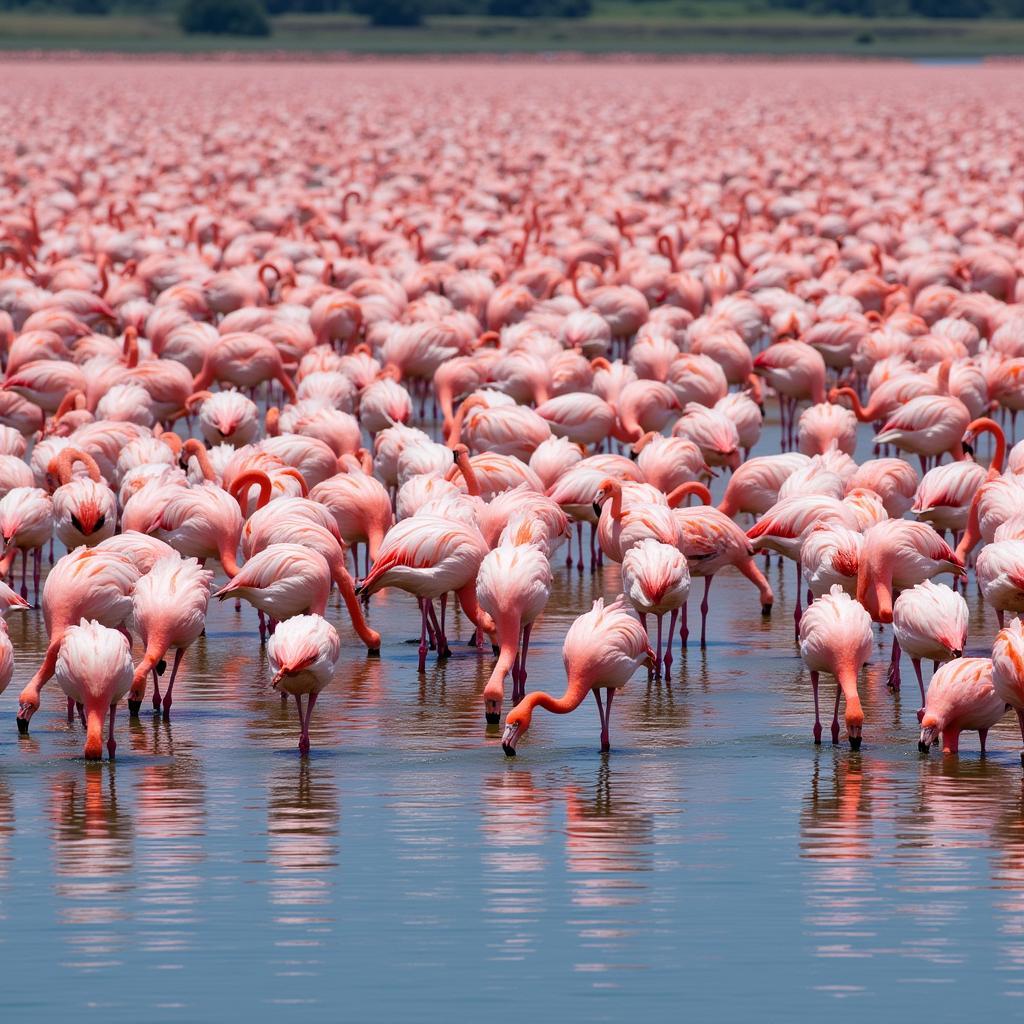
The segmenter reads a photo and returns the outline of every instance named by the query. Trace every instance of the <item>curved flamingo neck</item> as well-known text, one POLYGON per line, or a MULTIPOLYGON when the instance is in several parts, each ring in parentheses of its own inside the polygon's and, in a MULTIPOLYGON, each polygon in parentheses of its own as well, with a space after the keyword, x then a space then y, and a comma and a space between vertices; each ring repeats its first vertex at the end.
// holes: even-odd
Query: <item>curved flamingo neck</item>
POLYGON ((699 482, 692 481, 683 483, 674 489, 668 496, 668 504, 670 508, 677 508, 686 497, 693 495, 699 497, 702 505, 710 505, 712 500, 711 493, 707 486, 699 482))
POLYGON ((99 482, 102 478, 97 464, 91 455, 79 449, 70 447, 62 450, 56 461, 56 474, 62 485, 69 483, 73 477, 73 467, 76 462, 81 462, 86 468, 91 479, 95 482, 99 482))
POLYGON ((949 395, 949 382, 952 363, 951 359, 946 359, 941 362, 938 370, 937 385, 937 394, 942 395, 949 395))
POLYGON ((268 408, 265 417, 265 426, 268 436, 280 436, 280 410, 277 406, 268 408))
POLYGON ((992 419, 987 417, 982 417, 969 424, 966 434, 976 436, 982 433, 989 433, 994 437, 995 448, 988 473, 988 479, 993 479, 1003 473, 1006 451, 1006 442, 1005 435, 1000 425, 992 419))
POLYGON ((216 482, 216 476, 206 448, 201 442, 195 439, 188 439, 182 447, 182 453, 185 459, 194 457, 199 464, 204 480, 216 482))
POLYGON ((557 698, 547 693, 538 691, 527 695, 524 701, 530 713, 536 707, 540 707, 550 712, 558 714, 567 714, 578 708, 585 698, 589 688, 575 687, 570 685, 562 696, 557 698))
POLYGON ((459 444, 461 440, 461 431, 467 413, 473 409, 486 408, 487 404, 485 400, 479 396, 469 396, 460 406, 455 415, 448 440, 449 447, 459 444))
POLYGON ((72 410, 84 409, 86 406, 86 397, 83 391, 79 389, 73 389, 67 393, 61 401, 53 417, 53 422, 58 422, 64 415, 72 410))
POLYGON ((455 448, 455 463, 462 474, 466 483, 468 495, 479 496, 481 491, 478 479, 472 466, 468 451, 463 444, 455 448))
POLYGON ((857 393, 854 389, 848 387, 845 387, 834 390, 833 394, 833 400, 840 397, 848 398, 851 402, 851 408, 859 422, 869 422, 876 418, 876 410, 872 409, 870 402, 868 407, 862 406, 860 399, 857 393))
POLYGON ((618 521, 623 517, 623 511, 622 488, 620 481, 612 479, 607 479, 602 486, 608 488, 611 498, 610 514, 612 518, 618 521))
POLYGON ((249 470, 242 474, 233 481, 230 488, 230 494, 236 499, 243 514, 245 513, 249 488, 254 484, 258 484, 260 488, 256 509, 261 509, 269 503, 272 491, 272 486, 269 476, 261 470, 249 470))
POLYGON ((137 331, 134 326, 130 325, 125 329, 124 336, 124 343, 123 352, 127 367, 132 368, 137 366, 139 359, 139 352, 137 331))
POLYGON ((632 445, 632 451, 634 455, 638 454, 659 435, 653 431, 648 431, 632 445))

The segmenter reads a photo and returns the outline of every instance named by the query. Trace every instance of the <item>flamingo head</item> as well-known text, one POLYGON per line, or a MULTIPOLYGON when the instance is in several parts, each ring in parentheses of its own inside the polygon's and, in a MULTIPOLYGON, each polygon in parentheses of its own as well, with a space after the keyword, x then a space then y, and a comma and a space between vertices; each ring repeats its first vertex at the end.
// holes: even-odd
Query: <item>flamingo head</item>
POLYGON ((505 727, 502 737, 502 746, 506 755, 510 757, 516 756, 516 747, 518 742, 529 728, 532 712, 532 707, 524 701, 507 714, 505 727))
POLYGON ((940 726, 938 720, 934 714, 926 711, 921 722, 921 729, 918 746, 918 750, 922 753, 927 753, 931 745, 935 743, 938 737, 940 730, 940 726))

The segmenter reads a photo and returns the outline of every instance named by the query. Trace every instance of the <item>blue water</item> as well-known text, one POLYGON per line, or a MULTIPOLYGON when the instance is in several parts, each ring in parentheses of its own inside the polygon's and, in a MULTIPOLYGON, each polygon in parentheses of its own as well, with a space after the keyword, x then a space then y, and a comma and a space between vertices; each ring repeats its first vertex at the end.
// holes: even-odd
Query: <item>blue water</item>
MULTIPOLYGON (((347 629, 338 678, 316 706, 309 761, 298 758, 296 713, 271 691, 252 609, 216 605, 206 635, 186 657, 171 720, 119 721, 117 762, 85 765, 80 727, 66 725, 56 686, 48 687, 28 739, 18 739, 13 720, 17 691, 41 657, 41 613, 10 619, 19 671, 0 701, 0 968, 6 1020, 189 1021, 442 1021, 479 1019, 797 1021, 871 1014, 885 1021, 990 1011, 1017 1018, 1024 989, 1024 824, 1019 735, 1008 718, 992 733, 986 760, 966 736, 959 761, 916 752, 916 690, 909 664, 902 698, 885 690, 886 636, 860 686, 867 716, 862 753, 811 744, 811 691, 792 640, 793 568, 771 563, 777 610, 763 621, 754 588, 730 571, 714 580, 709 650, 690 649, 671 686, 636 677, 614 705, 611 755, 598 753, 598 718, 591 702, 567 717, 538 714, 514 761, 483 725, 479 695, 492 659, 459 642, 449 663, 416 674, 415 603, 395 591, 374 598, 370 618, 386 637, 381 661, 370 661, 347 629)), ((569 621, 597 595, 618 593, 618 567, 583 577, 559 564, 552 601, 531 645, 530 686, 562 692, 561 642, 569 621)), ((980 610, 972 585, 972 653, 983 652, 995 631, 994 615, 980 610)))

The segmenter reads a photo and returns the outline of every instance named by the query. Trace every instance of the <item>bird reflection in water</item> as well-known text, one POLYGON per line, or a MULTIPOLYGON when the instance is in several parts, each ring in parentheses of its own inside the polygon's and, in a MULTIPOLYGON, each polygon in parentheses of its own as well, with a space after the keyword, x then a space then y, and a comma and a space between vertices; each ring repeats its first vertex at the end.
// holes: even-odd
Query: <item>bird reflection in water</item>
POLYGON ((322 927, 326 919, 308 913, 296 914, 287 908, 321 906, 331 902, 334 870, 338 867, 338 835, 340 823, 339 796, 332 763, 324 757, 312 760, 302 759, 268 775, 267 831, 268 839, 268 862, 274 871, 270 884, 272 904, 282 909, 277 922, 302 927, 322 927))
MULTIPOLYGON (((13 854, 10 847, 11 840, 15 833, 15 808, 13 792, 5 775, 0 774, 0 882, 7 878, 10 865, 13 861, 13 854)), ((3 910, 3 901, 0 899, 0 921, 5 917, 3 910)))
POLYGON ((142 889, 139 916, 142 948, 158 955, 161 969, 179 969, 193 942, 200 919, 198 915, 202 869, 207 857, 203 841, 207 831, 206 788, 201 762, 187 738, 175 743, 172 721, 144 715, 133 723, 130 738, 133 754, 141 755, 139 773, 131 778, 138 846, 134 871, 142 889))
POLYGON ((510 767, 484 777, 481 810, 482 859, 486 881, 484 890, 486 911, 494 916, 501 935, 490 958, 501 961, 521 960, 537 951, 538 923, 546 910, 545 875, 548 864, 545 846, 552 832, 551 807, 555 796, 544 786, 536 787, 531 771, 510 767))
POLYGON ((56 878, 55 893, 62 923, 69 926, 64 933, 73 950, 69 967, 86 970, 115 963, 126 930, 122 922, 127 921, 126 895, 134 889, 133 825, 128 806, 118 800, 115 767, 108 763, 74 767, 51 778, 49 817, 52 829, 53 860, 56 878))

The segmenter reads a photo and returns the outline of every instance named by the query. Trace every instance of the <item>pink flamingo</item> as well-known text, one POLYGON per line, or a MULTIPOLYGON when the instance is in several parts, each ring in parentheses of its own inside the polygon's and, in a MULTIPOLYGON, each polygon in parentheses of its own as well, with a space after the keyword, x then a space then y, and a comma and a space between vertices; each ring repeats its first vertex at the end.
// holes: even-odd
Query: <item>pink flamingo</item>
POLYGON ((798 401, 809 399, 814 404, 825 403, 825 363, 820 353, 809 345, 795 341, 782 341, 769 346, 754 359, 754 373, 764 377, 779 395, 783 450, 791 450, 794 445, 795 412, 798 401))
POLYGON ((144 654, 134 672, 128 701, 130 714, 137 717, 144 694, 147 675, 152 671, 154 679, 153 709, 160 710, 161 702, 157 678, 166 668, 165 655, 172 646, 175 652, 171 673, 162 701, 163 715, 169 717, 174 683, 185 651, 203 632, 214 573, 201 568, 196 558, 184 559, 175 552, 170 556, 159 559, 137 583, 132 596, 134 620, 144 646, 144 654))
POLYGON ((530 637, 534 622, 548 604, 552 580, 550 560, 538 545, 505 543, 491 550, 481 561, 476 582, 476 595, 480 608, 492 618, 495 628, 495 641, 498 646, 498 658, 483 692, 486 723, 494 725, 499 724, 503 700, 505 676, 511 671, 513 680, 512 704, 516 704, 525 697, 526 667, 530 637))
POLYGON ((121 629, 132 612, 131 594, 140 575, 133 563, 121 554, 81 546, 57 561, 45 580, 42 598, 43 616, 49 639, 42 664, 19 695, 18 728, 21 734, 27 733, 31 717, 39 707, 41 689, 53 675, 62 640, 67 629, 83 618, 94 619, 110 628, 121 629))
POLYGON ((320 693, 331 682, 340 653, 340 640, 335 629, 318 614, 307 614, 292 617, 279 625, 270 639, 267 649, 268 660, 273 673, 272 686, 284 695, 290 694, 294 696, 299 715, 301 732, 298 747, 303 756, 310 751, 309 727, 313 708, 320 693), (306 707, 303 713, 302 695, 306 695, 306 707))
POLYGON ((639 614, 646 629, 646 616, 651 613, 657 617, 657 642, 654 667, 655 677, 660 679, 663 665, 666 679, 670 679, 672 640, 679 611, 686 606, 690 589, 690 576, 685 557, 677 548, 648 537, 633 545, 625 554, 622 561, 622 584, 625 597, 639 614), (663 657, 662 637, 663 621, 665 613, 671 613, 663 657))
POLYGON ((356 593, 370 595, 387 586, 394 586, 414 594, 419 601, 421 612, 421 629, 419 651, 419 672, 425 671, 427 648, 428 616, 437 640, 438 658, 450 654, 444 632, 445 605, 448 593, 454 590, 464 611, 478 629, 493 633, 493 625, 486 613, 481 614, 476 598, 475 583, 480 565, 488 550, 485 541, 477 529, 458 522, 427 514, 419 514, 396 524, 385 537, 372 568, 356 589, 356 593), (434 613, 433 600, 441 599, 441 615, 439 623, 434 613))
POLYGON ((931 679, 921 720, 921 728, 918 749, 925 754, 941 733, 944 754, 958 755, 960 733, 965 730, 978 730, 981 752, 985 754, 987 732, 1004 716, 1008 703, 997 693, 993 683, 993 660, 988 658, 960 658, 942 665, 931 679))
POLYGON ((925 690, 921 668, 921 659, 933 660, 935 670, 939 663, 961 657, 966 645, 968 630, 968 607, 963 597, 948 587, 926 580, 900 593, 893 604, 893 630, 900 649, 911 657, 921 694, 922 708, 917 714, 920 722, 925 704, 925 690))
POLYGON ((569 713, 581 705, 588 693, 593 693, 598 706, 601 723, 601 751, 610 750, 609 726, 612 699, 643 663, 653 664, 653 653, 650 649, 646 632, 637 618, 628 609, 622 596, 606 607, 602 598, 595 601, 591 611, 578 617, 568 631, 563 646, 563 661, 567 675, 567 688, 560 699, 543 692, 530 693, 508 713, 502 739, 503 749, 507 756, 515 756, 517 744, 530 727, 534 709, 540 707, 557 714, 569 713), (601 699, 600 690, 607 692, 607 711, 601 699))
POLYGON ((3 544, 3 561, 0 566, 4 575, 11 569, 18 551, 22 551, 22 598, 27 599, 28 594, 26 565, 29 551, 33 553, 34 604, 38 604, 42 556, 42 548, 52 539, 54 524, 53 510, 51 498, 44 490, 33 487, 19 487, 8 492, 0 501, 0 540, 3 544))
MULTIPOLYGON (((733 520, 718 509, 707 504, 686 508, 675 507, 688 494, 698 494, 705 503, 710 502, 710 492, 700 484, 683 484, 668 496, 668 502, 681 533, 680 549, 685 556, 691 577, 703 577, 704 591, 700 607, 701 615, 701 648, 706 648, 706 630, 710 587, 715 573, 729 565, 734 566, 759 590, 762 615, 768 616, 775 601, 771 587, 754 562, 754 548, 744 532, 733 520)), ((681 646, 685 649, 689 634, 685 603, 681 610, 681 646)))
POLYGON ((851 750, 860 750, 864 718, 857 686, 857 677, 861 667, 869 659, 872 640, 871 621, 866 611, 836 584, 828 593, 817 599, 805 612, 799 626, 800 654, 810 672, 815 707, 814 742, 820 745, 822 732, 819 709, 818 686, 820 672, 825 672, 836 677, 837 689, 831 732, 833 745, 839 742, 838 710, 841 696, 845 697, 845 722, 851 750))
POLYGON ((102 479, 98 465, 91 455, 72 447, 62 450, 56 461, 55 468, 61 484, 53 494, 52 505, 56 536, 69 550, 80 545, 92 546, 113 535, 116 524, 116 506, 114 494, 102 479), (82 462, 89 474, 88 478, 73 478, 73 467, 76 462, 82 462))
POLYGON ((102 737, 104 720, 109 716, 109 722, 106 746, 109 758, 114 759, 116 746, 113 734, 117 703, 131 689, 132 669, 129 640, 122 632, 108 627, 97 621, 82 619, 79 625, 70 625, 64 633, 55 662, 56 680, 69 699, 83 708, 86 728, 85 759, 98 760, 102 758, 103 742, 102 737))
MULTIPOLYGON (((1014 618, 1009 624, 1001 628, 995 639, 992 654, 992 685, 999 700, 1013 709, 1017 717, 1023 741, 1024 739, 1024 625, 1020 618, 1014 618)), ((1024 766, 1024 750, 1020 756, 1024 766)))

